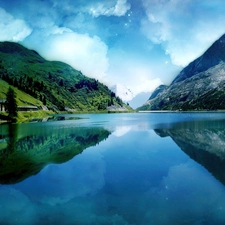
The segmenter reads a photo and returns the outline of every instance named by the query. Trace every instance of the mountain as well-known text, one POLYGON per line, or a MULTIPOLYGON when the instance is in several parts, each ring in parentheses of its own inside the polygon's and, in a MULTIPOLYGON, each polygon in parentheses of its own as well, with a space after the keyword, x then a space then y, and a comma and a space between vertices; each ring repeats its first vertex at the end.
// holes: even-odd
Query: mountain
MULTIPOLYGON (((16 88, 14 88, 14 90, 16 94, 17 98, 17 102, 19 106, 23 106, 34 105, 41 108, 43 105, 43 103, 39 100, 38 100, 30 95, 24 92, 19 90, 16 88)), ((0 79, 0 99, 6 99, 6 94, 8 90, 9 86, 10 85, 6 82, 0 79)))
POLYGON ((159 85, 161 86, 157 87, 151 95, 149 99, 149 100, 153 99, 159 95, 159 94, 165 90, 167 86, 165 85, 159 85))
POLYGON ((152 93, 148 92, 142 92, 136 95, 132 93, 132 91, 125 86, 120 84, 116 84, 110 88, 111 90, 112 91, 125 102, 126 102, 134 109, 135 109, 143 104, 148 100, 149 96, 152 93))
POLYGON ((62 111, 66 110, 70 111, 100 111, 107 110, 107 106, 114 106, 114 108, 124 108, 127 110, 131 109, 118 97, 105 85, 94 79, 86 77, 79 71, 64 63, 56 61, 48 61, 41 57, 36 51, 30 50, 17 43, 7 42, 0 42, 0 78, 10 84, 40 101, 49 108, 62 111))
POLYGON ((115 85, 110 88, 112 92, 113 91, 116 95, 116 96, 120 97, 124 102, 127 102, 133 99, 134 95, 131 91, 131 90, 124 86, 120 84, 117 84, 115 85))
POLYGON ((187 78, 189 78, 201 72, 208 70, 208 69, 217 65, 221 62, 225 62, 225 33, 220 39, 213 43, 211 47, 201 56, 192 62, 180 72, 180 74, 173 80, 172 84, 185 80, 187 78))
POLYGON ((137 110, 206 110, 225 109, 225 91, 224 93, 225 85, 225 35, 224 35, 214 43, 212 45, 204 54, 192 62, 186 67, 182 70, 169 86, 165 87, 155 95, 151 95, 150 99, 141 107, 137 110))
POLYGON ((151 93, 149 92, 142 92, 138 94, 133 98, 131 99, 133 100, 128 101, 129 105, 134 109, 138 108, 139 107, 145 103, 148 99, 151 93))

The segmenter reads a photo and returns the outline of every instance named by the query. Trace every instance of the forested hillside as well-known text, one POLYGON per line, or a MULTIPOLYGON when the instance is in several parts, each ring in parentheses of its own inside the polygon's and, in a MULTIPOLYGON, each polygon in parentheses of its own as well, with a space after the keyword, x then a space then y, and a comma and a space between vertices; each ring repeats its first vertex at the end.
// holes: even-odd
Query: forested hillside
POLYGON ((64 63, 55 61, 48 61, 43 58, 36 52, 28 49, 16 43, 6 42, 0 42, 0 79, 6 81, 7 83, 32 96, 46 105, 51 109, 63 111, 65 110, 82 111, 97 111, 106 110, 108 106, 125 107, 128 111, 130 108, 124 104, 120 98, 115 96, 113 92, 109 90, 107 86, 94 79, 84 76, 81 71, 79 71, 64 63))

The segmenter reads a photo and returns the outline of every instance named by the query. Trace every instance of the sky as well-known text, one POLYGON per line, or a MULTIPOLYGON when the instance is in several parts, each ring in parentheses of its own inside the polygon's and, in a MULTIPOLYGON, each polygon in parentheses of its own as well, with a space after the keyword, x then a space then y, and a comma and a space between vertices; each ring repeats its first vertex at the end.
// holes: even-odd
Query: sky
POLYGON ((129 88, 135 95, 141 92, 151 92, 161 84, 169 85, 182 69, 199 56, 205 52, 210 45, 225 33, 225 0, 101 0, 7 0, 0 0, 0 41, 10 41, 17 42, 30 49, 38 51, 40 55, 49 60, 59 60, 67 63, 87 76, 97 79, 110 87, 115 84, 121 84, 129 88))

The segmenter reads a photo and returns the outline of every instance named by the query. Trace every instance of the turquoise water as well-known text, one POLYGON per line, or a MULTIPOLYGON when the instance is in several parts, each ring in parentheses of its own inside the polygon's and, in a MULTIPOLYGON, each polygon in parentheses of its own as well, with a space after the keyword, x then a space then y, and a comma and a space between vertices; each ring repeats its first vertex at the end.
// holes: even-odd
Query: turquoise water
POLYGON ((162 225, 191 224, 225 224, 225 114, 221 113, 137 113, 135 114, 95 114, 75 115, 81 119, 72 120, 72 115, 66 115, 58 121, 53 121, 12 125, 0 125, 0 224, 41 224, 112 225, 162 225))

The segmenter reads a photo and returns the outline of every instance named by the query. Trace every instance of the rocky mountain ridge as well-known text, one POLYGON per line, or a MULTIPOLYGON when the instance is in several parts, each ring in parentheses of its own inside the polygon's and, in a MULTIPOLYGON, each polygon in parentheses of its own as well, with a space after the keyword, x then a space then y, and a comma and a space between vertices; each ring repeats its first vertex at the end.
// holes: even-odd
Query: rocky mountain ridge
POLYGON ((225 109, 225 94, 223 90, 225 89, 225 34, 220 39, 215 42, 204 54, 192 62, 178 74, 178 75, 169 86, 165 86, 157 88, 150 97, 149 100, 141 107, 137 109, 142 110, 206 110, 225 109))
POLYGON ((189 78, 201 72, 208 70, 208 69, 217 65, 221 62, 225 62, 225 34, 221 37, 210 46, 205 52, 205 53, 192 62, 179 73, 177 77, 173 80, 171 84, 173 84, 184 80, 187 78, 189 78))

